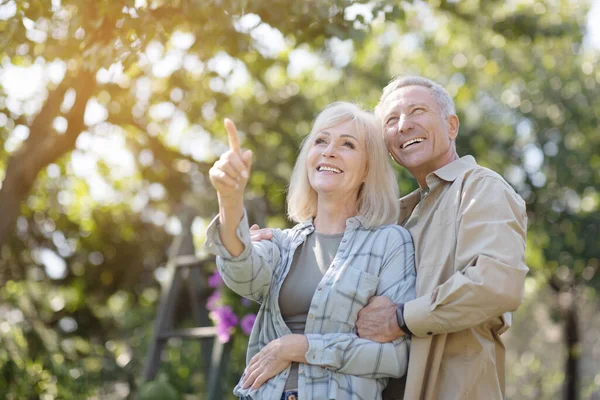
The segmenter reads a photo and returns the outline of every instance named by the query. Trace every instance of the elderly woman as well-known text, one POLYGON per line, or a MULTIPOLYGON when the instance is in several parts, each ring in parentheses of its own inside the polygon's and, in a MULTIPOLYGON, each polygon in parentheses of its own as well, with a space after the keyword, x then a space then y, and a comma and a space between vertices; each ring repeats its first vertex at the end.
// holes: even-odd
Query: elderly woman
POLYGON ((415 297, 414 251, 410 233, 396 224, 398 213, 397 183, 388 161, 380 126, 373 115, 350 103, 338 102, 329 106, 319 114, 309 135, 304 141, 292 174, 288 196, 288 215, 298 225, 286 230, 273 230, 273 240, 252 243, 243 203, 243 192, 249 176, 252 156, 250 151, 240 152, 234 125, 226 120, 231 149, 222 155, 210 171, 210 178, 218 193, 219 213, 207 230, 207 247, 217 255, 218 269, 227 285, 239 294, 262 304, 249 340, 246 370, 233 393, 243 399, 298 399, 302 400, 341 399, 379 399, 389 377, 402 377, 407 370, 408 342, 404 337, 390 343, 380 343, 358 338, 355 326, 358 313, 374 295, 384 295, 401 304, 415 297))

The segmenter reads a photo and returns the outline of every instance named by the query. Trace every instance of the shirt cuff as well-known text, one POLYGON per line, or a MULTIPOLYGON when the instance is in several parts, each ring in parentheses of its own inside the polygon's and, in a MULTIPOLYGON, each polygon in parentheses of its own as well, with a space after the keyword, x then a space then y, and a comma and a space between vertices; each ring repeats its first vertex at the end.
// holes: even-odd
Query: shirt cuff
POLYGON ((325 367, 335 367, 337 363, 336 362, 331 350, 326 349, 326 344, 324 339, 321 334, 306 334, 305 336, 308 342, 308 349, 304 356, 309 364, 325 367))
POLYGON ((251 243, 248 220, 246 210, 244 209, 243 217, 240 221, 236 230, 236 237, 242 242, 244 249, 240 255, 234 258, 225 247, 220 239, 219 230, 220 223, 218 214, 210 223, 206 231, 206 235, 205 248, 217 256, 228 261, 241 261, 246 259, 250 254, 252 248, 251 243))
POLYGON ((426 337, 441 332, 438 325, 432 321, 432 312, 435 307, 432 304, 431 298, 432 294, 428 294, 417 298, 404 304, 403 317, 406 325, 410 330, 414 336, 421 337, 426 337))

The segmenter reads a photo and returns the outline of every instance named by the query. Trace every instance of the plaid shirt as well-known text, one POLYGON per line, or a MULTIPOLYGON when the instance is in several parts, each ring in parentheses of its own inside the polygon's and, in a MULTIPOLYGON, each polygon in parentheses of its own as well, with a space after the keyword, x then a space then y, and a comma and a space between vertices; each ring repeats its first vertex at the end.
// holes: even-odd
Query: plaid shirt
MULTIPOLYGON (((411 237, 407 230, 397 225, 391 225, 372 230, 363 227, 358 217, 347 218, 345 231, 336 255, 317 288, 311 302, 305 328, 309 346, 305 356, 309 364, 299 364, 298 386, 299 398, 303 400, 344 399, 379 400, 389 377, 400 377, 406 374, 409 340, 403 337, 389 343, 379 343, 357 337, 355 325, 358 313, 373 295, 385 295, 396 303, 404 303, 415 298, 415 284, 414 249, 411 237)), ((260 303, 261 307, 250 336, 247 354, 247 363, 268 343, 291 332, 284 322, 279 306, 279 292, 289 270, 296 250, 314 230, 312 219, 287 230, 273 229, 273 240, 251 243, 247 218, 245 213, 237 229, 237 235, 246 248, 238 257, 232 257, 219 239, 218 216, 213 220, 207 230, 206 247, 217 255, 217 267, 227 285, 240 295, 260 303)), ((233 391, 235 395, 264 400, 280 399, 289 373, 289 367, 266 382, 257 390, 243 389, 240 381, 233 391)))

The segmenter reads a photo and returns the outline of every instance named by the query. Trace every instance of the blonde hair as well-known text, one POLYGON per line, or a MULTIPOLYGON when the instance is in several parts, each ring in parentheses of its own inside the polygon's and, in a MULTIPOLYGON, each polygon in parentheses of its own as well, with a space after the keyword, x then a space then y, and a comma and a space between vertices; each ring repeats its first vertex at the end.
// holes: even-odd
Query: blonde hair
POLYGON ((291 176, 287 199, 288 209, 288 216, 292 221, 301 222, 316 215, 317 209, 317 194, 309 182, 306 161, 307 155, 314 138, 319 132, 350 120, 356 133, 364 139, 367 162, 367 172, 365 180, 358 195, 358 216, 363 226, 369 229, 378 227, 387 224, 396 224, 399 215, 398 186, 394 173, 388 161, 388 153, 383 137, 381 126, 373 114, 360 108, 355 104, 344 102, 335 102, 326 107, 316 118, 310 133, 303 142, 291 176))

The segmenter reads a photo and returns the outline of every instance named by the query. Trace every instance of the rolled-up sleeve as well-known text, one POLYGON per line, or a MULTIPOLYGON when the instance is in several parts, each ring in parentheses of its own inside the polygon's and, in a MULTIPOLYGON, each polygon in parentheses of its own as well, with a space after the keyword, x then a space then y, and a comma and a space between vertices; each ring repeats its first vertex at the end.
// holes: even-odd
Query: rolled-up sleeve
POLYGON ((236 235, 245 248, 239 256, 233 257, 227 250, 221 241, 219 234, 219 216, 217 215, 207 228, 205 247, 211 252, 217 256, 217 268, 227 286, 240 295, 260 303, 266 294, 272 278, 275 266, 279 262, 280 252, 276 238, 279 233, 274 230, 274 239, 257 242, 250 241, 249 226, 245 210, 244 215, 236 230, 236 235))
POLYGON ((398 378, 404 375, 407 369, 409 345, 409 340, 406 336, 387 343, 380 343, 360 338, 355 334, 331 333, 333 334, 306 334, 310 346, 305 356, 309 364, 317 365, 345 374, 375 378, 398 378))
POLYGON ((528 269, 525 263, 525 254, 527 219, 524 201, 500 178, 488 175, 474 177, 465 183, 458 215, 455 257, 455 272, 447 281, 440 285, 432 292, 405 304, 404 313, 405 323, 415 336, 423 336, 460 331, 480 324, 489 319, 517 309, 523 300, 525 279, 528 269))
MULTIPOLYGON (((345 374, 375 378, 397 378, 402 376, 406 373, 408 361, 409 340, 406 336, 387 343, 380 343, 361 338, 353 333, 332 333, 330 334, 307 334, 309 347, 305 357, 310 364, 317 365, 345 374)), ((379 277, 379 284, 376 292, 376 296, 386 296, 396 303, 404 303, 415 298, 415 285, 416 277, 414 265, 414 249, 412 239, 409 233, 403 227, 389 227, 387 241, 384 246, 386 251, 379 277)))

